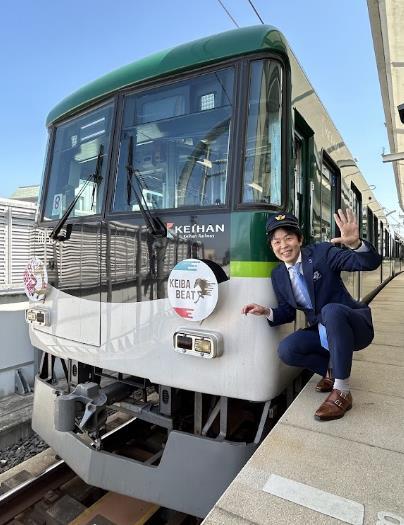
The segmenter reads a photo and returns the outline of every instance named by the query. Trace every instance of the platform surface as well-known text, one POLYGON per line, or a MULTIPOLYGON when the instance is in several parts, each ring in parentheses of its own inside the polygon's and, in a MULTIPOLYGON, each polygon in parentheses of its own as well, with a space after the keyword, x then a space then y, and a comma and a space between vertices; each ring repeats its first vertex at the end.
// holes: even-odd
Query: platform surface
POLYGON ((394 278, 376 297, 371 304, 375 333, 374 342, 366 349, 355 353, 351 379, 351 389, 354 405, 343 419, 327 422, 316 421, 312 415, 327 395, 315 392, 314 387, 320 376, 313 377, 246 465, 232 483, 203 522, 204 525, 287 524, 311 524, 328 525, 342 523, 373 525, 404 524, 404 273, 394 278))

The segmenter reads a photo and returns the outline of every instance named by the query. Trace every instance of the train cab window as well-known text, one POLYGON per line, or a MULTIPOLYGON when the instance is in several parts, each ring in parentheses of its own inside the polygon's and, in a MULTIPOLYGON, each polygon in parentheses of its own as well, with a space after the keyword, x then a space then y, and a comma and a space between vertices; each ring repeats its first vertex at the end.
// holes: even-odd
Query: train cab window
POLYGON ((127 96, 124 105, 123 122, 120 137, 118 170, 112 212, 139 211, 144 201, 150 209, 166 209, 190 207, 222 206, 226 204, 226 192, 230 131, 233 109, 233 93, 234 73, 233 68, 226 68, 162 86, 152 88, 127 96))
POLYGON ((60 219, 63 214, 81 190, 86 186, 71 213, 71 217, 78 217, 99 214, 102 207, 106 176, 107 163, 105 161, 108 157, 110 143, 113 112, 113 103, 57 126, 51 159, 44 211, 44 220, 51 220, 60 219), (99 173, 96 174, 97 164, 99 173))
POLYGON ((271 60, 261 60, 252 62, 251 68, 248 104, 248 115, 245 148, 244 173, 243 181, 242 198, 242 203, 262 203, 280 205, 282 200, 281 189, 281 132, 282 110, 282 69, 279 63, 271 60))

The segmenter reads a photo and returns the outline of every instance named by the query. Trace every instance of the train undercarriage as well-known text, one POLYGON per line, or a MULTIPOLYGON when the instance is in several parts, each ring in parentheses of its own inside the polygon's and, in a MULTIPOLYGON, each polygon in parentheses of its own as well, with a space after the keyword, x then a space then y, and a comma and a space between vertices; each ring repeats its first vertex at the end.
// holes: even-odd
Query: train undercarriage
POLYGON ((88 484, 156 503, 195 516, 204 517, 252 454, 300 389, 306 377, 299 376, 288 389, 275 399, 264 402, 251 402, 152 384, 148 380, 105 370, 72 360, 60 360, 63 377, 56 372, 58 359, 44 352, 39 375, 36 379, 33 428, 67 463, 88 484), (115 425, 112 439, 108 430, 115 425), (49 415, 47 407, 53 407, 49 415))

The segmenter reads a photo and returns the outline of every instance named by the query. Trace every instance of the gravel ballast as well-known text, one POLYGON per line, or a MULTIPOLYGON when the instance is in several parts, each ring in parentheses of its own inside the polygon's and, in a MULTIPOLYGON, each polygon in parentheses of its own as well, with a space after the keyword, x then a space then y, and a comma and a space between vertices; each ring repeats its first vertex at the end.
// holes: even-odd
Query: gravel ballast
POLYGON ((29 438, 20 440, 14 444, 0 451, 0 474, 12 468, 48 448, 48 446, 35 432, 29 438))

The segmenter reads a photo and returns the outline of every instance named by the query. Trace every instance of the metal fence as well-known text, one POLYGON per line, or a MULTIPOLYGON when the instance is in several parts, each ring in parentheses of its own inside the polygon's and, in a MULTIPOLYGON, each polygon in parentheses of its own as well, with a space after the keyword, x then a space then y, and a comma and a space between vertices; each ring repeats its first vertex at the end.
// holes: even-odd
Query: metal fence
POLYGON ((34 222, 36 210, 36 205, 32 203, 8 199, 0 198, 0 293, 17 293, 23 291, 23 275, 25 267, 30 256, 30 240, 31 230, 34 222))

